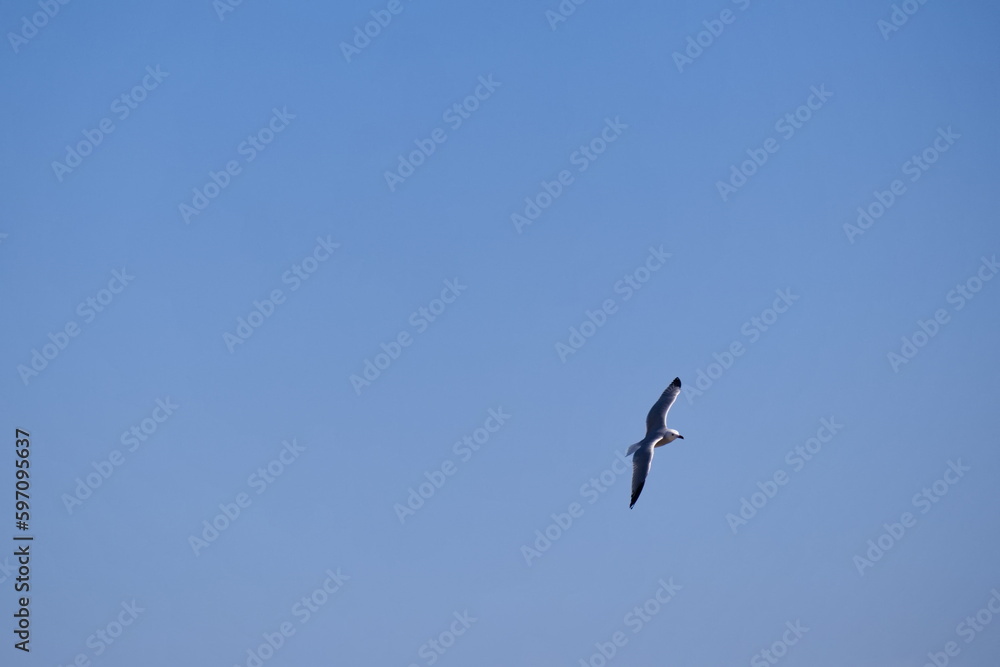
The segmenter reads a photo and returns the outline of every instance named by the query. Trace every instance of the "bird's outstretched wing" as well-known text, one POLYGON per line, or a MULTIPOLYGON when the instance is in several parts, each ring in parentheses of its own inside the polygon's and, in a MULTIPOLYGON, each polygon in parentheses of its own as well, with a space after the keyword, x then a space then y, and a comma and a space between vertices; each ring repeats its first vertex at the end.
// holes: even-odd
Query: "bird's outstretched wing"
POLYGON ((647 436, 651 432, 658 429, 666 427, 667 415, 670 408, 680 393, 681 386, 681 382, 679 378, 675 378, 671 384, 665 389, 661 396, 652 407, 647 416, 646 421, 647 436))
POLYGON ((651 463, 653 456, 653 448, 650 444, 639 448, 633 456, 633 465, 632 488, 630 509, 634 506, 644 486, 647 475, 651 467, 651 463))

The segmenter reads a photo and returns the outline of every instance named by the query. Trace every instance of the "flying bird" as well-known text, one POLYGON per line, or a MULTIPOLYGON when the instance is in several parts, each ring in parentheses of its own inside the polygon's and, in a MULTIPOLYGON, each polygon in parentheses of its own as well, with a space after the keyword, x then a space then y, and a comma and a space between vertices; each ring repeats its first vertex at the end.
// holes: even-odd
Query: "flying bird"
POLYGON ((680 378, 675 378, 671 384, 666 388, 648 413, 646 420, 646 434, 643 440, 630 446, 627 451, 627 455, 633 455, 633 471, 630 509, 634 506, 644 486, 651 464, 655 447, 659 447, 669 443, 678 438, 685 439, 679 432, 666 426, 668 412, 680 393, 681 383, 680 378))

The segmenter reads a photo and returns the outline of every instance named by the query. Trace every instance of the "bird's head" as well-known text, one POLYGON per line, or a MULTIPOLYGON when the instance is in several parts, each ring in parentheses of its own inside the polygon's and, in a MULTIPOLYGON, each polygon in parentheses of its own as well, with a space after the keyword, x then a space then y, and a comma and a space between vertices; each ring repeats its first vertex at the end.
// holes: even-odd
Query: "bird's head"
POLYGON ((665 438, 668 443, 676 439, 684 439, 684 436, 677 431, 673 429, 666 429, 665 438))

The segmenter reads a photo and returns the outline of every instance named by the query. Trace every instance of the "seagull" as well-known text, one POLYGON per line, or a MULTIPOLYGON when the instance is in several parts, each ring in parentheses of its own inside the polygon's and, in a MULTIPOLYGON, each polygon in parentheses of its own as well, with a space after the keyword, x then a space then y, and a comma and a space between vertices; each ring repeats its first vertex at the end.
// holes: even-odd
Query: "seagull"
POLYGON ((647 475, 650 469, 655 447, 659 447, 669 443, 678 438, 685 439, 677 430, 666 428, 667 414, 680 393, 681 383, 680 378, 675 378, 671 384, 666 388, 648 413, 646 420, 646 434, 643 440, 630 446, 627 451, 627 455, 633 455, 633 471, 630 509, 634 506, 644 486, 647 475))

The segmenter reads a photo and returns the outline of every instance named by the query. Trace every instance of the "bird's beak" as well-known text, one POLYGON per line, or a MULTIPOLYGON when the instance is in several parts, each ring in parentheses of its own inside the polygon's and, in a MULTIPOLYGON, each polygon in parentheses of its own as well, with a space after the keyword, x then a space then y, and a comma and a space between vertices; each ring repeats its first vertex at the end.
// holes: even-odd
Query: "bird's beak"
POLYGON ((682 435, 678 435, 678 438, 683 439, 684 439, 684 436, 682 435))

